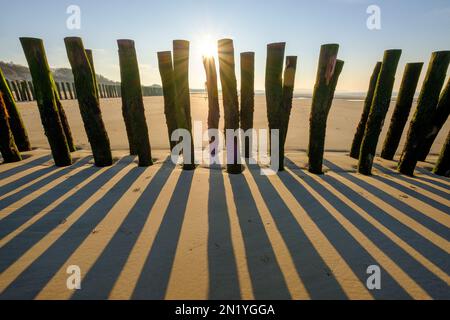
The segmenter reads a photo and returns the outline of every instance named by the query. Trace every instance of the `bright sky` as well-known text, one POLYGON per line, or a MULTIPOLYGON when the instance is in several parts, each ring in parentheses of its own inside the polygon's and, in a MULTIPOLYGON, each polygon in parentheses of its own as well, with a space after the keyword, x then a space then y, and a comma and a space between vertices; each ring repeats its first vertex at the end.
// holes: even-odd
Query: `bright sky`
POLYGON ((405 62, 423 61, 427 64, 432 51, 450 49, 450 0, 323 0, 319 1, 287 0, 268 1, 260 0, 167 0, 160 1, 144 0, 14 0, 2 4, 2 17, 0 21, 0 60, 9 61, 26 65, 26 61, 18 39, 21 35, 43 38, 51 67, 69 67, 63 40, 64 36, 79 36, 83 38, 85 47, 93 49, 97 72, 113 80, 120 80, 116 38, 127 38, 135 40, 140 68, 142 83, 148 85, 161 82, 157 66, 156 52, 171 49, 173 39, 191 40, 190 69, 190 88, 203 88, 205 79, 201 57, 206 48, 215 47, 216 40, 225 37, 234 39, 236 58, 236 70, 239 82, 239 51, 256 51, 256 89, 264 89, 266 45, 271 42, 286 41, 286 54, 300 56, 296 82, 296 90, 311 90, 314 84, 320 45, 327 43, 340 43, 339 58, 346 62, 338 86, 339 91, 365 91, 375 62, 381 59, 384 49, 395 48, 403 49, 396 82, 397 90, 405 62), (78 5, 81 10, 81 30, 69 30, 66 26, 67 15, 66 10, 69 5, 78 5), (365 24, 369 15, 365 10, 373 3, 381 8, 381 30, 369 30, 365 24))

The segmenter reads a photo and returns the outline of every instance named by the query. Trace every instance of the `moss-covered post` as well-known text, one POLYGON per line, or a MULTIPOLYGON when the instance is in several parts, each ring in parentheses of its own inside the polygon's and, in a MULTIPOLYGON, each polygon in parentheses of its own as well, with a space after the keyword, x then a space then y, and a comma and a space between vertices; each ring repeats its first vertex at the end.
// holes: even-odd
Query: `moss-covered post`
POLYGON ((0 92, 0 152, 2 156, 5 163, 17 162, 22 160, 18 149, 15 143, 14 137, 9 124, 9 118, 7 109, 3 99, 3 94, 4 93, 0 92))
POLYGON ((409 63, 406 64, 399 93, 397 99, 395 108, 391 120, 388 132, 385 139, 381 154, 382 158, 389 160, 393 159, 397 150, 403 131, 409 116, 413 101, 417 86, 423 63, 409 63))
POLYGON ((436 112, 436 108, 441 90, 445 81, 446 73, 450 60, 450 51, 433 52, 417 103, 417 107, 409 128, 407 139, 399 164, 398 169, 401 173, 412 176, 417 163, 420 149, 425 137, 432 129, 432 121, 436 112))
MULTIPOLYGON (((279 148, 275 150, 270 149, 271 162, 277 154, 277 161, 280 161, 281 147, 281 114, 283 82, 282 75, 283 77, 283 65, 284 59, 285 45, 284 41, 279 43, 272 43, 267 45, 266 71, 265 76, 265 85, 266 101, 269 129, 271 133, 270 137, 272 140, 274 130, 278 130, 279 148)), ((279 162, 279 168, 284 166, 279 162)))
POLYGON ((54 84, 55 82, 55 89, 58 96, 58 99, 61 100, 62 100, 62 92, 61 88, 60 83, 55 81, 54 84))
MULTIPOLYGON (((218 52, 219 62, 220 78, 222 87, 222 91, 224 112, 224 124, 225 130, 231 130, 235 131, 239 129, 239 104, 237 90, 237 84, 235 72, 234 47, 232 39, 222 39, 218 41, 218 52)), ((227 162, 227 172, 230 174, 238 174, 242 172, 243 168, 240 162, 240 154, 239 137, 234 137, 233 141, 229 141, 227 138, 227 134, 225 134, 226 138, 227 162)))
POLYGON ((309 172, 317 174, 321 174, 322 170, 324 147, 325 142, 326 126, 330 96, 332 91, 332 79, 335 73, 336 67, 337 56, 339 48, 339 44, 326 44, 321 46, 317 73, 312 102, 310 118, 310 128, 308 152, 309 162, 309 172))
POLYGON ((370 112, 368 118, 364 136, 362 141, 358 164, 358 172, 365 175, 370 175, 372 168, 374 158, 376 154, 376 150, 379 138, 390 103, 395 79, 395 75, 402 50, 393 49, 391 50, 386 50, 384 54, 382 65, 375 90, 370 112))
MULTIPOLYGON (((210 56, 211 57, 203 57, 203 63, 205 71, 206 77, 206 86, 208 98, 208 129, 219 129, 220 112, 219 105, 218 84, 216 66, 214 57, 210 56)), ((214 156, 218 145, 218 141, 214 141, 214 139, 210 136, 209 144, 211 145, 210 153, 214 156), (214 143, 215 147, 213 145, 214 143)))
POLYGON ((283 80, 282 104, 280 112, 281 125, 280 138, 280 153, 279 170, 284 171, 285 146, 289 124, 290 115, 291 113, 293 96, 295 80, 295 76, 297 65, 297 56, 287 56, 285 66, 283 80))
POLYGON ((23 121, 14 99, 11 91, 1 69, 0 70, 0 91, 3 95, 3 99, 7 112, 9 125, 14 137, 15 142, 19 150, 23 152, 31 150, 31 146, 27 132, 23 121))
POLYGON ((28 63, 36 94, 36 98, 41 118, 45 133, 49 142, 54 160, 57 166, 67 166, 71 165, 72 161, 69 148, 57 107, 58 96, 56 96, 53 78, 47 60, 42 40, 34 38, 20 38, 21 43, 28 63))
MULTIPOLYGON (((253 129, 254 111, 254 80, 255 58, 255 52, 244 52, 240 54, 241 78, 241 100, 240 121, 241 127, 244 132, 253 129)), ((245 137, 243 142, 244 151, 244 155, 247 160, 252 156, 251 154, 252 148, 252 144, 250 139, 256 139, 251 135, 250 138, 245 137)))
POLYGON ((190 170, 195 169, 195 154, 193 137, 192 132, 192 124, 190 102, 189 79, 189 42, 184 40, 173 40, 173 53, 174 75, 176 94, 176 98, 177 108, 180 108, 184 110, 185 117, 184 124, 179 128, 187 129, 191 136, 191 144, 190 161, 185 161, 183 168, 186 170, 190 170))
POLYGON ((445 143, 441 151, 440 155, 433 171, 435 174, 449 177, 450 175, 450 132, 449 132, 445 143))
POLYGON ((122 106, 124 114, 127 114, 131 128, 133 143, 136 149, 139 159, 139 166, 149 166, 153 164, 151 149, 147 125, 141 88, 140 78, 136 53, 135 48, 134 41, 123 39, 118 41, 120 66, 122 89, 122 106))
POLYGON ((88 59, 92 72, 94 83, 96 93, 98 100, 100 97, 98 86, 97 76, 96 74, 94 61, 93 57, 93 53, 91 49, 85 49, 86 55, 88 59))
POLYGON ((370 111, 377 81, 381 68, 382 62, 378 61, 375 66, 369 82, 369 86, 364 103, 363 107, 363 111, 355 133, 351 147, 350 153, 350 157, 355 159, 359 159, 361 143, 363 139, 367 121, 370 111))
POLYGON ((78 94, 78 102, 86 133, 91 146, 96 166, 103 167, 112 165, 112 158, 109 139, 102 119, 101 112, 93 75, 88 58, 85 51, 81 38, 75 37, 66 37, 64 40, 69 61, 71 65, 75 83, 78 94))
POLYGON ((172 55, 170 51, 157 52, 159 70, 162 82, 164 98, 164 110, 168 132, 169 143, 171 151, 176 144, 176 141, 171 141, 171 136, 174 131, 178 128, 177 124, 177 120, 176 113, 177 112, 175 103, 176 95, 174 79, 173 70, 172 55))
POLYGON ((418 161, 425 161, 437 136, 448 118, 450 113, 450 78, 441 94, 432 122, 431 130, 425 136, 422 144, 419 150, 418 157, 418 161))

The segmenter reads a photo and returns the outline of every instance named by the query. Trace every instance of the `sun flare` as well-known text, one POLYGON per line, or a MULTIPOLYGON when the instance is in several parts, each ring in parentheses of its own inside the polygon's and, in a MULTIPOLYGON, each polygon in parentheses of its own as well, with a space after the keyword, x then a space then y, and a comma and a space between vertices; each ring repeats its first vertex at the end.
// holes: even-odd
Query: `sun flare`
POLYGON ((202 56, 207 57, 211 57, 216 55, 217 51, 217 42, 208 35, 201 38, 199 44, 199 48, 202 55, 202 56))

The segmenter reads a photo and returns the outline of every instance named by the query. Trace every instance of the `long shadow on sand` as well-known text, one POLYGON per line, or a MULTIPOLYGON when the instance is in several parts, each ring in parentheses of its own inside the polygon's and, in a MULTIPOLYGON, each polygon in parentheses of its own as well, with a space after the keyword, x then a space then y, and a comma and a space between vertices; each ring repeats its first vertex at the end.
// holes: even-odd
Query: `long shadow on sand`
MULTIPOLYGON (((291 255, 297 271, 302 280, 305 287, 312 299, 346 299, 346 295, 327 265, 314 247, 311 241, 307 236, 302 228, 298 223, 294 216, 281 197, 278 192, 266 176, 260 174, 260 167, 256 165, 247 165, 278 229, 286 244, 291 255)), ((280 172, 278 176, 283 177, 284 173, 280 172)), ((302 205, 307 199, 302 199, 301 201, 302 205)), ((292 189, 298 189, 297 185, 292 189)))
MULTIPOLYGON (((86 164, 92 159, 92 155, 81 159, 74 163, 72 166, 59 170, 40 180, 35 182, 19 191, 12 194, 2 199, 0 203, 0 210, 5 208, 34 192, 45 186, 53 181, 86 164)), ((1 193, 6 193, 12 191, 17 188, 24 184, 34 180, 48 173, 55 171, 58 167, 53 166, 51 167, 45 168, 29 174, 24 177, 13 182, 5 186, 6 190, 0 192, 1 193)))
POLYGON ((238 219, 245 247, 247 263, 252 284, 255 299, 259 300, 268 299, 292 299, 290 294, 270 241, 267 234, 262 220, 249 186, 244 176, 241 174, 237 175, 229 175, 234 201, 236 206, 238 219))
MULTIPOLYGON (((71 226, 40 256, 13 281, 4 291, 0 296, 1 299, 33 299, 43 288, 87 237, 91 234, 100 221, 104 218, 121 197, 130 187, 133 183, 145 170, 145 168, 135 167, 128 172, 101 198, 94 204, 71 226)), ((126 157, 127 161, 123 160, 108 170, 118 171, 122 169, 133 160, 133 157, 126 157)), ((79 204, 77 199, 73 199, 71 207, 76 208, 79 204)), ((101 186, 96 185, 96 190, 101 186)))
POLYGON ((220 166, 213 166, 210 170, 208 204, 208 258, 209 280, 209 290, 208 297, 213 300, 224 299, 241 299, 240 287, 237 270, 236 259, 234 255, 231 232, 231 228, 226 199, 223 173, 220 166))
MULTIPOLYGON (((441 299, 448 295, 448 289, 447 284, 426 268, 406 252, 397 244, 376 228, 349 206, 323 185, 307 175, 301 175, 303 182, 308 185, 323 197, 347 219, 397 264, 405 272, 421 286, 431 297, 441 299)), ((364 267, 363 270, 356 268, 354 270, 357 275, 362 275, 361 282, 367 278, 366 269, 369 264, 379 264, 371 257, 367 256, 367 252, 361 255, 357 252, 361 250, 355 239, 349 239, 345 240, 348 236, 346 232, 335 226, 337 224, 331 222, 332 216, 328 213, 328 218, 318 213, 318 207, 321 206, 316 203, 307 201, 309 196, 305 195, 306 190, 301 186, 302 192, 298 195, 312 208, 310 216, 315 218, 319 227, 323 226, 322 230, 329 240, 334 244, 336 248, 351 267, 356 262, 364 267)), ((385 270, 383 273, 383 289, 372 292, 377 299, 388 299, 393 298, 397 299, 410 298, 407 294, 385 270)), ((291 191, 298 189, 299 182, 295 180, 287 173, 281 173, 280 177, 282 180, 291 191)), ((362 197, 357 193, 352 191, 348 188, 344 194, 350 200, 360 205, 362 197)), ((341 192, 343 188, 338 186, 335 179, 327 175, 319 176, 319 178, 328 183, 341 192)), ((301 169, 292 162, 288 160, 288 165, 294 173, 300 177, 301 169)), ((370 207, 364 207, 369 214, 373 213, 370 207)))
POLYGON ((0 179, 3 179, 9 177, 22 171, 42 164, 52 159, 52 155, 44 155, 46 156, 39 157, 26 163, 19 165, 7 170, 0 172, 0 179))
POLYGON ((178 180, 155 239, 143 267, 132 296, 133 299, 164 299, 166 292, 173 264, 183 222, 194 173, 193 171, 182 171, 178 180))
POLYGON ((137 201, 125 218, 118 229, 93 266, 88 272, 83 280, 83 290, 77 290, 71 299, 107 299, 129 256, 138 239, 154 205, 163 188, 175 166, 168 158, 156 173, 150 182, 145 188, 137 201))
MULTIPOLYGON (((336 189, 360 207, 365 209, 372 217, 389 229, 399 237, 422 254, 424 256, 434 263, 448 274, 448 257, 447 253, 432 242, 425 238, 419 233, 396 219, 387 212, 373 203, 357 192, 353 190, 345 184, 330 176, 327 176, 327 182, 336 189)), ((361 179, 344 171, 339 167, 327 160, 323 163, 337 174, 361 187, 367 192, 385 201, 408 216, 411 217, 415 215, 423 215, 420 212, 361 179)))

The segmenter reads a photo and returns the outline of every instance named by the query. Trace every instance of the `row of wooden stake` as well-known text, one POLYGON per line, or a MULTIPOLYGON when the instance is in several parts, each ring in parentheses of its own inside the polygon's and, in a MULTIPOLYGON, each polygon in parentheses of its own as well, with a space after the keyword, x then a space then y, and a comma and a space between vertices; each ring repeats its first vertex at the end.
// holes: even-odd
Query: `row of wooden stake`
MULTIPOLYGON (((421 157, 426 157, 437 134, 448 116, 449 108, 449 84, 439 98, 450 59, 450 51, 434 52, 419 98, 417 110, 410 127, 408 138, 399 166, 400 173, 412 174, 421 150, 421 157)), ((66 166, 72 163, 71 154, 75 149, 69 125, 61 104, 57 86, 50 72, 42 40, 33 38, 20 38, 30 68, 42 123, 57 166, 66 166)), ((383 61, 377 63, 372 76, 361 119, 356 132, 350 155, 359 159, 358 171, 363 174, 370 174, 379 137, 390 102, 398 62, 402 50, 386 50, 383 61)), ((66 48, 73 75, 81 115, 97 167, 112 165, 110 142, 102 118, 99 103, 101 93, 96 80, 92 52, 85 50, 81 38, 70 37, 65 39, 66 48)), ((278 129, 279 148, 270 150, 272 161, 277 157, 278 169, 284 171, 284 150, 291 109, 297 63, 297 56, 284 57, 285 43, 271 43, 267 47, 265 86, 269 129, 278 129)), ((153 164, 143 101, 136 51, 132 40, 118 40, 121 81, 122 110, 131 154, 138 155, 140 166, 148 166, 153 164)), ((233 40, 223 39, 218 41, 219 73, 222 89, 225 129, 249 129, 253 127, 254 98, 254 52, 241 53, 241 91, 240 109, 236 78, 233 40)), ((173 58, 171 51, 158 52, 158 63, 163 86, 164 107, 171 149, 176 145, 170 139, 175 129, 185 129, 192 135, 192 126, 189 85, 189 41, 175 40, 173 44, 173 58)), ((310 172, 321 175, 326 132, 326 125, 338 80, 344 64, 337 56, 339 48, 338 44, 326 44, 321 47, 316 80, 311 107, 308 155, 310 172)), ((5 161, 20 161, 20 151, 30 150, 30 146, 26 131, 10 90, 2 74, 1 87, 1 149, 5 161)), ((407 64, 389 132, 383 148, 382 157, 392 159, 395 153, 410 110, 422 63, 407 64)), ((209 129, 218 129, 220 116, 217 73, 214 57, 204 57, 203 61, 206 74, 209 107, 208 122, 209 129)), ((234 174, 241 173, 243 168, 238 158, 241 148, 239 139, 234 136, 232 141, 225 141, 228 151, 233 157, 227 157, 227 172, 234 174)), ((450 171, 448 158, 450 149, 448 138, 435 169, 436 174, 447 175, 450 171)), ((195 169, 193 141, 191 137, 191 150, 183 149, 184 170, 195 169)), ((249 141, 245 140, 245 157, 250 157, 249 141)))
MULTIPOLYGON (((417 102, 417 106, 409 127, 403 151, 398 164, 398 169, 401 173, 412 176, 418 161, 425 161, 437 136, 450 114, 450 78, 442 91, 450 61, 450 51, 439 51, 432 53, 428 68, 417 102)), ((372 75, 361 118, 356 131, 351 148, 350 156, 358 160, 358 172, 367 175, 371 173, 373 163, 379 138, 390 103, 398 63, 402 50, 386 50, 382 62, 377 62, 372 75)), ((388 160, 393 160, 399 146, 400 141, 410 113, 423 64, 424 63, 406 63, 400 88, 387 134, 382 148, 381 157, 388 160)), ((450 172, 450 131, 434 169, 436 174, 449 176, 450 172)))

